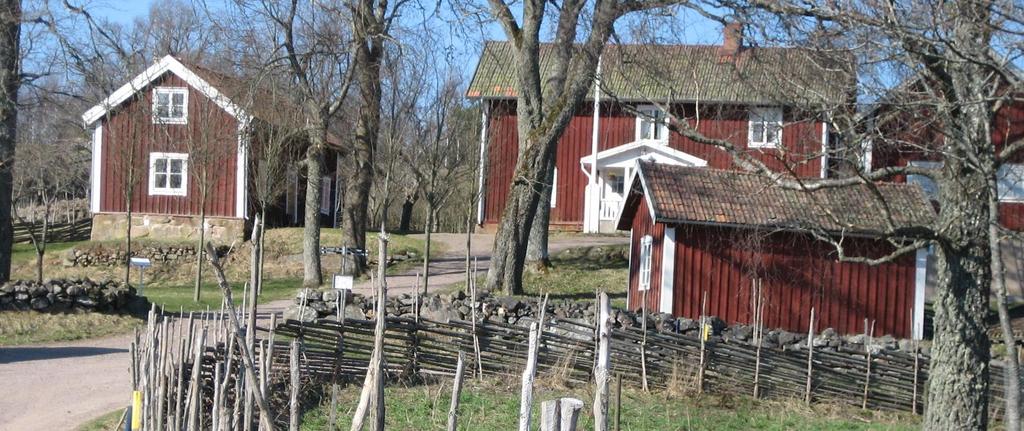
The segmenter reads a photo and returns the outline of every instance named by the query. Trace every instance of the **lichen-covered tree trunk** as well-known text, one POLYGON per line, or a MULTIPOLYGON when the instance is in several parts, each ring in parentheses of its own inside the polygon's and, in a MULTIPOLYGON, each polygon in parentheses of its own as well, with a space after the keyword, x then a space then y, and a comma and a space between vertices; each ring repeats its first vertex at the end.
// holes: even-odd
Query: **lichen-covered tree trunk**
POLYGON ((22 17, 20 0, 5 0, 0 6, 0 56, 0 160, 4 161, 0 165, 0 282, 10 279, 11 259, 13 240, 12 216, 13 168, 15 157, 17 114, 18 93, 20 86, 20 26, 22 17))
POLYGON ((306 158, 304 163, 306 168, 306 191, 304 207, 303 250, 303 260, 304 272, 303 285, 307 287, 316 287, 322 284, 322 276, 320 252, 320 213, 324 147, 326 139, 326 125, 309 133, 310 144, 306 152, 306 158))
MULTIPOLYGON (((352 150, 344 162, 346 170, 346 191, 344 196, 343 215, 341 222, 341 243, 342 247, 366 248, 366 222, 369 205, 369 197, 374 176, 374 158, 380 126, 381 95, 380 66, 383 51, 379 25, 382 24, 369 19, 373 16, 374 4, 373 0, 360 0, 358 4, 359 11, 367 18, 356 20, 353 26, 353 38, 356 45, 354 63, 356 80, 359 84, 359 95, 361 104, 355 129, 355 137, 352 150)), ((352 274, 360 274, 365 270, 366 264, 365 259, 359 256, 343 255, 341 259, 349 259, 343 267, 352 274)))
POLYGON ((550 266, 550 262, 548 249, 549 227, 551 215, 551 206, 552 198, 555 191, 551 188, 554 184, 554 172, 556 157, 551 157, 545 175, 546 179, 543 184, 534 220, 531 226, 526 258, 526 266, 540 272, 550 266))

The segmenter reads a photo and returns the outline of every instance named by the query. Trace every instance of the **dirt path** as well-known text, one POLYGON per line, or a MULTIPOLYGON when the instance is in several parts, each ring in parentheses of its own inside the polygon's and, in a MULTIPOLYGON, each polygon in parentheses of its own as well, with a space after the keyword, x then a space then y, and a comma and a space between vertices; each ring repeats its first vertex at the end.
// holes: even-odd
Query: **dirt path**
MULTIPOLYGON (((126 405, 130 398, 129 352, 130 335, 66 343, 0 348, 0 427, 0 431, 69 430, 89 420, 126 405)), ((430 290, 438 290, 465 280, 465 236, 458 234, 436 234, 431 238, 444 245, 445 251, 430 262, 430 290)), ((575 247, 625 243, 629 238, 556 235, 551 238, 550 248, 552 253, 575 247)), ((488 234, 474 234, 471 250, 478 262, 479 274, 486 273, 493 237, 488 234)), ((411 292, 416 283, 416 269, 403 274, 388 277, 389 293, 395 295, 411 292)), ((280 314, 291 304, 292 300, 281 300, 262 305, 259 313, 261 320, 268 319, 271 313, 280 314)), ((372 293, 369 281, 355 285, 356 292, 362 294, 372 293)))

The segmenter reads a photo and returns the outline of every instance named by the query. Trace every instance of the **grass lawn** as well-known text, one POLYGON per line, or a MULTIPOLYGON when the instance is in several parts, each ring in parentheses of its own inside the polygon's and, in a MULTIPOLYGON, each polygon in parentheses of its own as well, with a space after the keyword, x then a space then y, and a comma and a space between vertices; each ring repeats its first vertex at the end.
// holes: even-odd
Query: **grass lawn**
MULTIPOLYGON (((267 233, 265 243, 267 249, 278 248, 282 254, 297 254, 302 252, 302 236, 303 228, 299 227, 269 229, 267 233)), ((425 244, 424 240, 407 235, 389 234, 390 238, 388 246, 388 254, 398 254, 409 251, 413 251, 421 255, 425 244)), ((322 228, 320 242, 322 246, 335 246, 341 243, 341 233, 340 229, 322 228)), ((378 250, 378 232, 367 232, 366 237, 367 252, 375 257, 378 250)), ((432 241, 432 253, 439 253, 439 243, 432 241)))
MULTIPOLYGON (((162 307, 169 312, 181 309, 185 311, 197 311, 206 310, 208 306, 212 310, 220 310, 222 295, 217 285, 212 282, 204 282, 200 290, 200 303, 193 302, 194 284, 166 284, 158 283, 145 286, 143 294, 148 298, 150 302, 162 307)), ((258 302, 263 303, 293 297, 301 286, 301 279, 268 279, 264 281, 263 290, 258 302)), ((232 282, 232 295, 236 306, 241 306, 244 282, 232 282)))
POLYGON ((74 340, 100 337, 130 332, 134 328, 142 325, 144 320, 131 316, 90 313, 51 314, 31 311, 22 312, 4 312, 0 321, 0 346, 9 346, 74 340))
MULTIPOLYGON (((606 291, 612 299, 612 305, 618 307, 624 306, 628 276, 628 262, 623 260, 605 260, 582 257, 566 258, 555 255, 551 259, 552 266, 544 272, 524 270, 523 281, 525 295, 537 297, 547 293, 552 298, 567 298, 587 300, 593 299, 596 291, 606 291)), ((453 292, 465 289, 465 283, 458 283, 446 290, 453 292)), ((478 286, 483 285, 485 276, 478 278, 478 286)))
MULTIPOLYGON (((36 251, 34 246, 30 243, 13 244, 12 251, 12 263, 34 262, 36 257, 36 251)), ((48 243, 45 251, 46 255, 53 253, 58 254, 74 246, 87 243, 86 242, 68 242, 48 243)))
POLYGON ((80 426, 76 431, 107 431, 114 430, 114 428, 120 421, 124 412, 122 408, 103 415, 88 422, 80 426))
MULTIPOLYGON (((911 430, 920 428, 919 419, 908 414, 883 413, 825 405, 806 406, 800 401, 758 401, 748 397, 729 397, 710 395, 695 396, 673 395, 664 392, 644 393, 636 389, 624 388, 622 399, 621 430, 911 430)), ((386 425, 389 430, 440 430, 446 426, 452 384, 446 383, 409 387, 391 386, 386 389, 387 416, 386 425)), ((487 380, 482 381, 466 381, 461 398, 459 429, 481 431, 515 429, 519 410, 519 385, 487 380)), ((593 394, 590 388, 572 389, 537 388, 534 394, 533 422, 535 430, 539 423, 539 406, 541 401, 567 396, 584 400, 584 406, 580 416, 579 429, 593 429, 592 409, 593 394)), ((358 401, 359 388, 351 385, 340 393, 338 417, 341 429, 348 429, 352 413, 358 401)), ((329 398, 324 406, 307 412, 303 418, 302 430, 327 430, 329 398)), ((610 427, 614 429, 616 399, 613 386, 609 408, 610 427)))

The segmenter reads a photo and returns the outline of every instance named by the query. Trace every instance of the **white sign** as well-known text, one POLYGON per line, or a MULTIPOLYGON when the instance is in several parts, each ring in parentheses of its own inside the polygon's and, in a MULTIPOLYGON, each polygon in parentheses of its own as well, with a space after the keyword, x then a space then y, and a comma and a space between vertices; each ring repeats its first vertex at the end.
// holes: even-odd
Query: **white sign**
POLYGON ((335 274, 333 277, 333 289, 349 290, 353 290, 353 276, 347 275, 335 274))
POLYGON ((136 267, 142 268, 146 268, 151 266, 151 262, 149 258, 132 257, 130 260, 130 265, 136 267))

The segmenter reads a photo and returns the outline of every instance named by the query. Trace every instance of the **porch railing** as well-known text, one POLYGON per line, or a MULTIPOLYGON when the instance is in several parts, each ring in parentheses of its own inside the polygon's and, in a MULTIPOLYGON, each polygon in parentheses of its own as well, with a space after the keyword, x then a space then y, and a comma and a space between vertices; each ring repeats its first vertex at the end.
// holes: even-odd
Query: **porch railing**
POLYGON ((600 220, 617 220, 622 205, 622 201, 616 200, 602 199, 600 203, 600 220))

